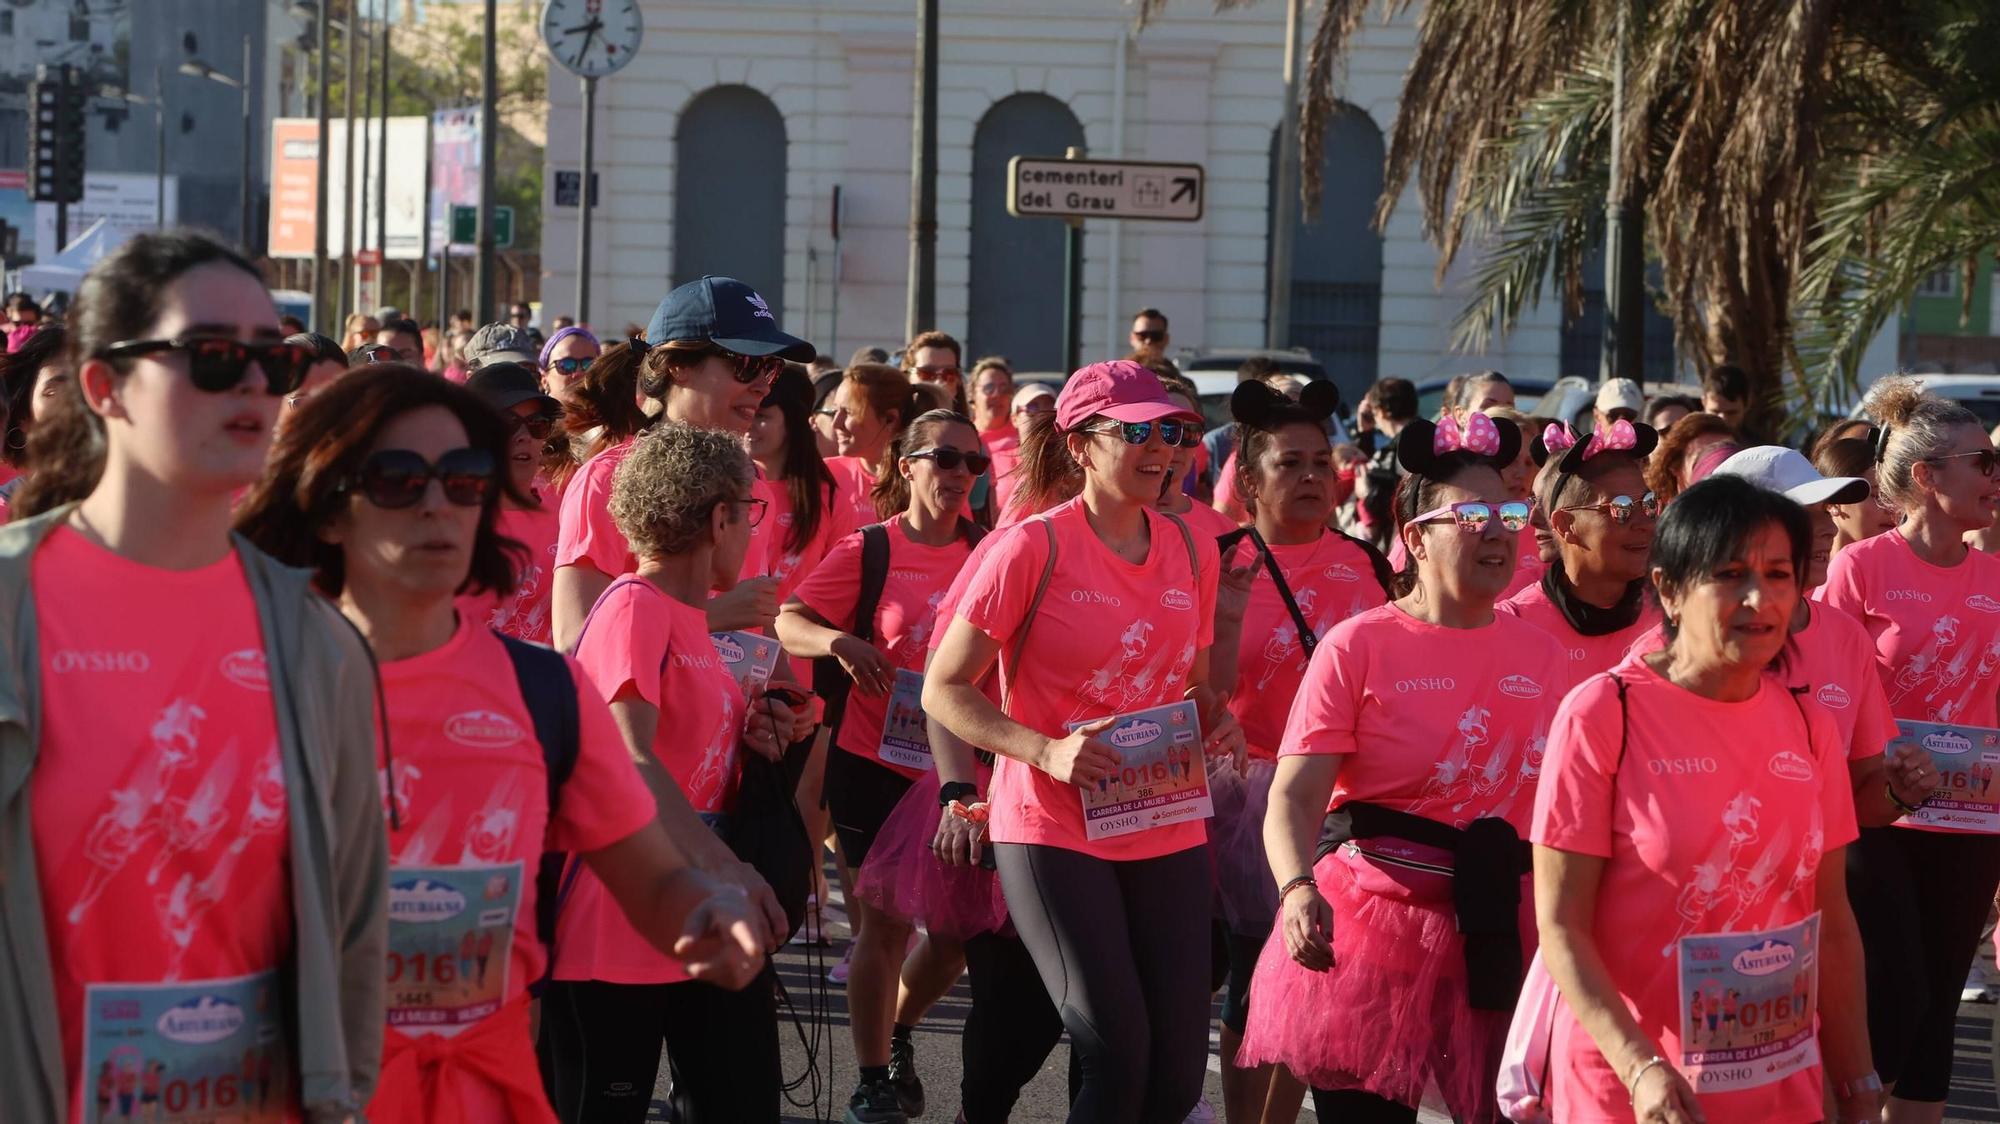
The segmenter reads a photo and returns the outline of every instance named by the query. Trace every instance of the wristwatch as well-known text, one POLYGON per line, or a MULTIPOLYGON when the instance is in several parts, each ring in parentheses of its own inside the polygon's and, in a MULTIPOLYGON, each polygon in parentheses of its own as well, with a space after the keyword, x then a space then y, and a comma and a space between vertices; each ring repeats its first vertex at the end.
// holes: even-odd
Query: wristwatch
POLYGON ((1843 1099, 1866 1093, 1878 1093, 1884 1090, 1884 1085, 1877 1072, 1872 1070, 1863 1075, 1838 1084, 1836 1090, 1837 1096, 1843 1099))
POLYGON ((968 782, 947 782, 940 785, 938 801, 940 807, 948 807, 955 801, 963 801, 969 804, 977 798, 978 790, 976 785, 968 782))

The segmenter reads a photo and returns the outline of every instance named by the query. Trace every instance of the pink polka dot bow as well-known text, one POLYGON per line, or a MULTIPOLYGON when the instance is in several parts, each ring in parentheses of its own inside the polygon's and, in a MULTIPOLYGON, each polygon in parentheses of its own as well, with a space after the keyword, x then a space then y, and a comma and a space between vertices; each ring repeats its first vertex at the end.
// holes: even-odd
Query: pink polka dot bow
POLYGON ((1498 453, 1500 446, 1500 435, 1494 421, 1483 413, 1473 412, 1468 415, 1463 430, 1454 418, 1447 417, 1437 424, 1433 440, 1433 454, 1439 456, 1462 451, 1484 456, 1492 456, 1498 453))
POLYGON ((1607 428, 1602 428, 1592 433, 1586 444, 1583 460, 1588 460, 1602 452, 1611 451, 1628 451, 1636 448, 1638 443, 1637 432, 1629 420, 1620 419, 1607 428))
POLYGON ((1566 424, 1552 422, 1546 425, 1541 435, 1544 448, 1552 455, 1566 451, 1575 445, 1577 437, 1573 429, 1566 424))

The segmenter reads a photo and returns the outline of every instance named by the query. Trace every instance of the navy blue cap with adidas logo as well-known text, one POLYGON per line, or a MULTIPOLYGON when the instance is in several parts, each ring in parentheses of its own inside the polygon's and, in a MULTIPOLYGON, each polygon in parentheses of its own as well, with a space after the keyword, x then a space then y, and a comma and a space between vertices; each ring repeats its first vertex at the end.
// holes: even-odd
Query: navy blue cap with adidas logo
POLYGON ((809 343, 779 330, 773 313, 764 299, 753 288, 733 278, 707 276, 677 287, 664 298, 653 315, 646 330, 646 343, 656 346, 672 342, 708 341, 736 353, 751 356, 778 355, 785 359, 805 363, 814 358, 815 350, 809 343))

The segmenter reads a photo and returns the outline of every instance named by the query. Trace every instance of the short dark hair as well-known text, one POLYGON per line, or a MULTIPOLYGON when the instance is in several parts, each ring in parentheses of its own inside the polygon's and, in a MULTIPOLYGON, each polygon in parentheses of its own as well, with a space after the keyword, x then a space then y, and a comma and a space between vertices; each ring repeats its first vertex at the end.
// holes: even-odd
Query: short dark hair
POLYGON ((889 352, 883 348, 875 346, 864 346, 856 350, 849 360, 848 367, 854 367, 865 363, 884 364, 888 363, 890 358, 889 352))
MULTIPOLYGON (((1778 523, 1787 533, 1794 570, 1803 584, 1812 537, 1811 523, 1804 509, 1785 495, 1759 487, 1743 477, 1717 473, 1683 490, 1662 512, 1652 545, 1651 564, 1660 571, 1660 583, 1679 590, 1713 574, 1720 566, 1738 557, 1753 534, 1770 523, 1778 523)), ((1663 626, 1670 641, 1677 631, 1677 622, 1668 619, 1663 626)), ((1657 603, 1661 592, 1656 588, 1652 595, 1657 603)))
POLYGON ((1236 382, 1261 381, 1271 376, 1282 373, 1280 366, 1273 358, 1263 355, 1252 355, 1243 360, 1239 365, 1236 372, 1236 382))
POLYGON ((307 325, 299 317, 289 314, 285 314, 280 317, 281 328, 286 331, 288 335, 299 334, 307 331, 307 325))
POLYGON ((34 388, 42 368, 63 363, 66 337, 63 327, 50 325, 40 328, 18 349, 10 354, 0 355, 0 386, 4 386, 5 406, 3 413, 5 423, 4 442, 0 442, 0 458, 16 469, 25 469, 29 463, 26 441, 32 418, 34 388))
POLYGON ((1410 380, 1394 377, 1379 379, 1371 388, 1367 395, 1383 415, 1390 420, 1403 421, 1415 418, 1418 410, 1418 398, 1415 386, 1410 380))
POLYGON ((26 292, 18 291, 7 296, 5 307, 8 311, 30 311, 40 314, 42 310, 40 305, 26 292))
POLYGON ((400 318, 383 323, 379 331, 395 334, 408 334, 416 337, 421 340, 422 336, 422 330, 414 320, 407 318, 400 318))
POLYGON ((1749 380, 1746 372, 1734 365, 1724 364, 1713 368, 1703 380, 1701 388, 1704 395, 1712 395, 1725 400, 1747 401, 1750 395, 1749 380))
POLYGON ((1655 419, 1668 408, 1679 407, 1690 413, 1702 413, 1702 404, 1698 399, 1685 395, 1665 395, 1649 400, 1642 416, 1646 424, 1653 424, 1655 419))
POLYGON ((1159 320, 1163 328, 1170 327, 1168 317, 1157 308, 1147 307, 1141 309, 1134 314, 1133 319, 1159 320))
POLYGON ((346 367, 350 362, 348 355, 338 342, 324 335, 308 332, 304 332, 288 336, 284 342, 306 348, 313 353, 312 362, 335 361, 346 367))

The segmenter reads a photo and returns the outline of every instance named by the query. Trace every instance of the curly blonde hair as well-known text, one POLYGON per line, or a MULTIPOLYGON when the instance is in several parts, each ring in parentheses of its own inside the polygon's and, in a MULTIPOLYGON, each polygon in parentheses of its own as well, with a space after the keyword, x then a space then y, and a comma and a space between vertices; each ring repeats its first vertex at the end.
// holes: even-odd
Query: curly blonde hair
POLYGON ((725 432, 663 421, 636 438, 614 475, 608 510, 636 556, 643 559, 674 556, 692 551, 706 534, 708 518, 717 503, 745 497, 754 478, 752 463, 740 439, 725 432))
POLYGON ((1927 391, 1920 379, 1905 375, 1878 379, 1862 403, 1862 411, 1883 426, 1877 449, 1877 488, 1883 497, 1903 508, 1918 507, 1920 499, 1913 472, 1915 465, 1947 452, 1953 441, 1952 429, 1966 424, 1984 430, 1977 416, 1965 406, 1927 391))

